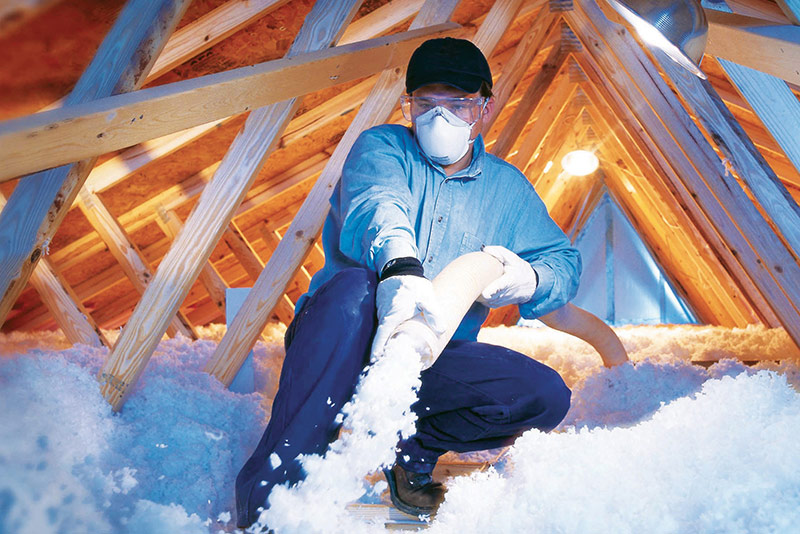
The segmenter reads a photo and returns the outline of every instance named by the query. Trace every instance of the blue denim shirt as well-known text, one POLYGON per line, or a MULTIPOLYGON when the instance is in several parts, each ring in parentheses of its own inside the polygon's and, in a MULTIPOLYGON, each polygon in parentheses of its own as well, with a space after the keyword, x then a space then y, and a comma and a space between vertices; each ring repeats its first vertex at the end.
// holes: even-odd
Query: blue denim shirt
MULTIPOLYGON (((426 278, 432 279, 449 263, 460 255, 479 250, 484 245, 502 245, 530 263, 538 274, 539 284, 532 299, 518 306, 522 317, 532 319, 561 307, 576 294, 581 269, 580 255, 548 214, 544 204, 524 175, 510 164, 486 152, 480 136, 474 141, 471 165, 448 178, 442 168, 428 159, 416 143, 410 128, 386 124, 364 131, 354 144, 344 164, 341 179, 331 198, 331 209, 323 229, 324 267, 314 275, 308 292, 298 304, 339 271, 347 267, 360 266, 378 272, 387 261, 395 257, 416 256, 423 264, 426 278)), ((475 340, 489 309, 476 302, 465 317, 453 338, 475 340)))

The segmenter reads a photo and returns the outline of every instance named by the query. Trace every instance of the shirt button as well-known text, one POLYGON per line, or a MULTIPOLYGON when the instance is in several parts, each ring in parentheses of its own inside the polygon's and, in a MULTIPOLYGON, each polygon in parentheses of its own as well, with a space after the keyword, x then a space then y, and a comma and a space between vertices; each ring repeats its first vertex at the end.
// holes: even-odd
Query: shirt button
POLYGON ((437 220, 437 221, 441 223, 443 219, 442 215, 441 217, 440 215, 437 220))

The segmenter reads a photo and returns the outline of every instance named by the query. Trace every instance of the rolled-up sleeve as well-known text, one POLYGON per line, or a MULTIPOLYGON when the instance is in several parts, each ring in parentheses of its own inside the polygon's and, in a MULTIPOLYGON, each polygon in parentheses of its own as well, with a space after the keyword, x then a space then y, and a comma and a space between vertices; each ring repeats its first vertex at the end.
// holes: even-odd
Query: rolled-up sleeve
POLYGON ((412 211, 412 196, 409 188, 407 164, 403 156, 404 150, 396 137, 388 136, 377 130, 367 130, 360 135, 351 150, 343 166, 339 204, 331 207, 337 211, 341 226, 339 249, 347 257, 378 272, 392 258, 409 256, 418 257, 415 234, 411 223, 412 211))

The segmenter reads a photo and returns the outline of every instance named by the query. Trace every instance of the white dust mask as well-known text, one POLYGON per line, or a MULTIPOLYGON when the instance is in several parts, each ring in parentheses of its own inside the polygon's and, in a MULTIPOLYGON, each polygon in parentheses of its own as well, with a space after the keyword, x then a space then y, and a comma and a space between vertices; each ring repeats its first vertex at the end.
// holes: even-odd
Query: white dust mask
POLYGON ((472 142, 470 138, 472 124, 465 121, 457 116, 447 109, 441 106, 437 106, 416 118, 415 123, 416 138, 420 146, 432 161, 441 165, 450 165, 460 160, 466 153, 472 142))

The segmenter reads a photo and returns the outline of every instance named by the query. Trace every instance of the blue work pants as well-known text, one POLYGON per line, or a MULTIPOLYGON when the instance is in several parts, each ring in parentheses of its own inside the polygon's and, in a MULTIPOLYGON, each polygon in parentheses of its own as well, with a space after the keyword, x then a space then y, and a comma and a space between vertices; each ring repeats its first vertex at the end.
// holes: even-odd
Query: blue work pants
MULTIPOLYGON (((340 425, 335 422, 337 414, 352 395, 359 376, 369 361, 371 342, 377 324, 375 310, 376 274, 366 269, 352 268, 338 272, 304 303, 286 332, 286 354, 269 423, 255 451, 240 472, 236 481, 238 525, 244 527, 254 523, 272 488, 285 482, 295 483, 303 478, 302 468, 296 458, 298 454, 322 454, 337 435, 340 425)), ((433 365, 422 373, 419 400, 412 406, 418 416, 416 435, 400 443, 396 461, 409 471, 431 472, 439 456, 448 450, 462 452, 487 449, 509 444, 521 433, 531 428, 549 431, 561 421, 569 408, 570 392, 556 371, 519 353, 506 348, 472 341, 452 340, 433 365)))

